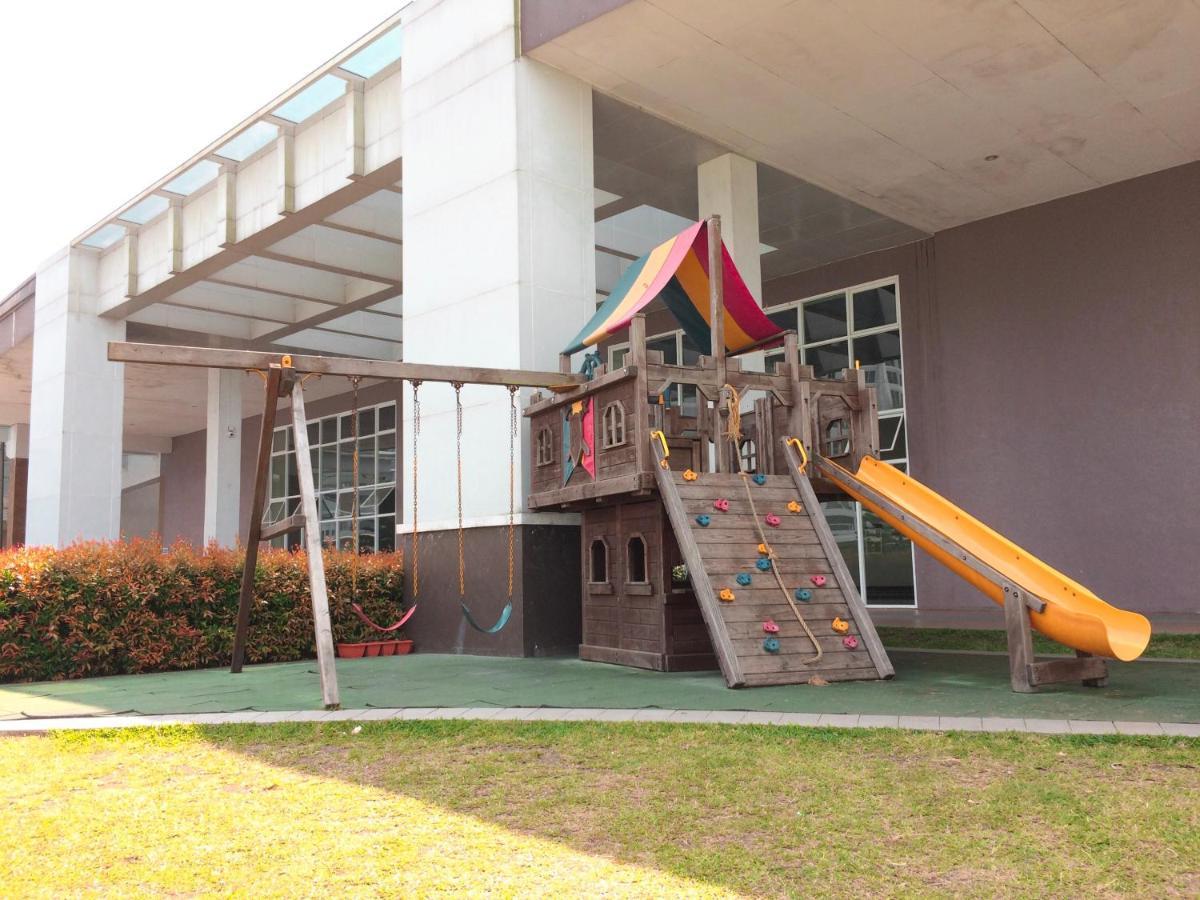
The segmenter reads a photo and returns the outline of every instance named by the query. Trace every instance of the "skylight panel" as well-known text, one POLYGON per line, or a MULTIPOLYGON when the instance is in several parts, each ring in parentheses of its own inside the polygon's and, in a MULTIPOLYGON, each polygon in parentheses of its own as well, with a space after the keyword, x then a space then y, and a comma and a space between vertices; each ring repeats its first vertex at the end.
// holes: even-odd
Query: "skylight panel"
POLYGON ((279 132, 278 126, 267 122, 259 121, 250 126, 228 142, 216 150, 217 155, 238 162, 242 162, 259 150, 276 139, 279 132))
POLYGON ((220 170, 220 165, 212 160, 202 160, 164 185, 162 189, 186 197, 216 178, 220 170))
POLYGON ((169 204, 167 198, 157 195, 150 195, 119 214, 118 219, 138 225, 143 225, 155 218, 166 210, 169 204))
POLYGON ((398 26, 383 35, 342 63, 339 67, 362 78, 370 78, 400 58, 402 54, 402 45, 401 30, 398 26))
POLYGON ((345 93, 347 86, 344 80, 332 75, 325 75, 273 111, 275 115, 294 123, 301 123, 340 97, 345 93))
POLYGON ((120 225, 110 223, 103 226, 84 239, 80 243, 85 246, 97 249, 105 249, 111 246, 124 237, 126 233, 126 228, 120 225))

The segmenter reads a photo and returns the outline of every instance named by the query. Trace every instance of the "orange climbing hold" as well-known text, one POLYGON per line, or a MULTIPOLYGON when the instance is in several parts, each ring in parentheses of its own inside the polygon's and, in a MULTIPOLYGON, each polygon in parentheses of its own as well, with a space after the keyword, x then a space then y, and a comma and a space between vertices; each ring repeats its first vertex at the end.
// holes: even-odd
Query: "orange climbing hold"
POLYGON ((728 588, 724 588, 719 592, 718 596, 721 601, 728 602, 732 602, 735 598, 734 592, 728 588))
POLYGON ((684 480, 690 482, 696 481, 698 478, 698 474, 694 471, 690 469, 684 470, 683 476, 684 480))
POLYGON ((832 629, 839 634, 846 634, 849 630, 850 626, 848 622, 839 617, 835 617, 831 624, 832 629))
POLYGON ((763 556, 770 556, 770 549, 766 543, 760 543, 757 548, 758 553, 763 556))
POLYGON ((799 513, 803 511, 803 507, 799 502, 795 500, 788 501, 787 508, 791 513, 799 513))

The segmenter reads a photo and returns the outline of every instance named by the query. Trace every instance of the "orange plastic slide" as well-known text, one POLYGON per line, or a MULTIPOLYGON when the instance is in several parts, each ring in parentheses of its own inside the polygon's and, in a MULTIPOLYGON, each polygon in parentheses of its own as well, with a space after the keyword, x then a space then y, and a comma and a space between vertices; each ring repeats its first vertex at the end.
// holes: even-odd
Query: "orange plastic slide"
POLYGON ((1013 583, 1046 602, 1044 613, 1030 612, 1032 626, 1046 636, 1076 650, 1124 661, 1134 660, 1146 649, 1152 629, 1145 616, 1113 607, 1081 585, 1030 554, 900 470, 870 457, 863 459, 856 475, 824 458, 820 463, 845 475, 843 488, 868 508, 938 560, 997 602, 1003 604, 1002 584, 983 576, 896 518, 896 509, 921 521, 1013 583), (891 510, 855 489, 864 484, 895 507, 891 510))

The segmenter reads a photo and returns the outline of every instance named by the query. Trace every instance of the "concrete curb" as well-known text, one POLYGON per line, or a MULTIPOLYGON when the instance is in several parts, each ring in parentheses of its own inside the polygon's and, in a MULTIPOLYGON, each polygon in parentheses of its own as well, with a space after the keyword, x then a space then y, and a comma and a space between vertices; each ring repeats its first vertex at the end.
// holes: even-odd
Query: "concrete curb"
POLYGON ((950 716, 915 716, 795 713, 757 711, 715 710, 456 707, 452 708, 424 708, 270 711, 252 711, 166 715, 127 715, 18 719, 0 720, 0 735, 35 734, 58 730, 95 730, 115 728, 154 727, 181 724, 215 725, 296 722, 353 722, 399 720, 444 720, 461 719, 497 721, 654 722, 853 728, 897 728, 917 731, 1004 732, 1047 734, 1150 735, 1200 738, 1200 724, 1117 721, 1001 718, 950 716))

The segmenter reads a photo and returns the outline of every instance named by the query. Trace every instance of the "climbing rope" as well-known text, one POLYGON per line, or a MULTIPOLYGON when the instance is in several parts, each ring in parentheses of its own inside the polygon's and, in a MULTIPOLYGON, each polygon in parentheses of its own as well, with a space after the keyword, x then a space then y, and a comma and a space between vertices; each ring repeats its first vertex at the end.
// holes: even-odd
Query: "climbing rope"
POLYGON ((760 538, 760 549, 765 548, 765 558, 771 562, 770 568, 781 593, 807 636, 815 648, 815 655, 801 662, 805 665, 816 663, 823 658, 823 651, 817 638, 808 625, 783 581, 778 563, 771 545, 762 526, 762 520, 758 514, 749 482, 749 474, 745 471, 740 450, 740 442, 742 438, 741 423, 740 397, 736 389, 727 383, 724 388, 729 392, 728 419, 725 435, 731 443, 737 463, 738 473, 741 478, 756 529, 760 538))

